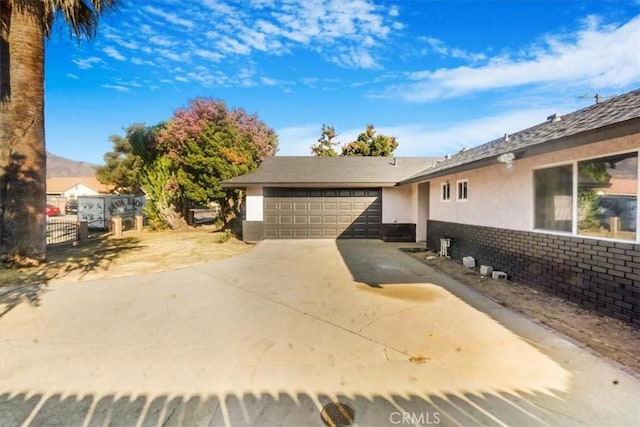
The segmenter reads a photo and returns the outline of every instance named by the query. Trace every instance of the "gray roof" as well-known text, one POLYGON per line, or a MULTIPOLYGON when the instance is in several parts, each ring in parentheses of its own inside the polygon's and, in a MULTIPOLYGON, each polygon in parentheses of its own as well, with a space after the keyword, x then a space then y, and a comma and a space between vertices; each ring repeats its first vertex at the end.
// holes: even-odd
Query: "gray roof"
POLYGON ((414 175, 418 172, 434 165, 441 158, 431 157, 312 157, 283 157, 277 156, 265 159, 258 169, 252 173, 236 177, 222 182, 223 187, 233 188, 244 187, 251 185, 290 187, 309 186, 319 187, 323 186, 340 187, 372 187, 391 186, 414 175))
MULTIPOLYGON (((467 170, 493 163, 498 156, 508 153, 514 153, 516 159, 546 151, 567 148, 566 144, 553 145, 549 143, 558 142, 568 137, 634 119, 640 118, 640 89, 562 116, 558 116, 560 120, 549 119, 545 122, 510 135, 496 139, 480 146, 462 151, 440 162, 434 167, 425 169, 412 177, 401 182, 403 184, 421 181, 450 173, 459 170, 467 170)), ((640 133, 640 123, 636 131, 640 133)))

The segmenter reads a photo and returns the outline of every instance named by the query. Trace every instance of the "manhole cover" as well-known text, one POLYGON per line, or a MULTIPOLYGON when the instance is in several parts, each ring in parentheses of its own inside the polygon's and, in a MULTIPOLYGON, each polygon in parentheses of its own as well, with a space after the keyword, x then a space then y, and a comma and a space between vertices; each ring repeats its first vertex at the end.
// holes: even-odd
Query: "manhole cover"
POLYGON ((353 424, 355 416, 355 410, 346 404, 340 403, 329 403, 322 408, 321 417, 326 426, 333 427, 344 427, 353 424))

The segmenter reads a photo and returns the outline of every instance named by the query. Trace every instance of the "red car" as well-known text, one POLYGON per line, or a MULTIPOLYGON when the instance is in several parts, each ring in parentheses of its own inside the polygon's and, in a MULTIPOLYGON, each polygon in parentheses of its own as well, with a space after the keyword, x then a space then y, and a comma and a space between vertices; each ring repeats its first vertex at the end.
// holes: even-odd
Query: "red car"
POLYGON ((45 215, 49 217, 50 216, 57 216, 61 215, 61 212, 59 208, 53 205, 47 204, 45 210, 45 215))

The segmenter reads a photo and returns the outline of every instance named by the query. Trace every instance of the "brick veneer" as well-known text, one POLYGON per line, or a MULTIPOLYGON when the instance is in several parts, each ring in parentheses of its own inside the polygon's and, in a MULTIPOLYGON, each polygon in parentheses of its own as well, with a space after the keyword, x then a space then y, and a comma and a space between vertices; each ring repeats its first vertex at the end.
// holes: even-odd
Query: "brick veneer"
POLYGON ((432 249, 439 250, 441 236, 451 237, 450 256, 458 261, 465 256, 474 256, 477 265, 491 265, 496 270, 505 271, 510 277, 521 282, 541 286, 559 296, 606 315, 621 319, 640 329, 640 244, 612 242, 586 238, 552 235, 543 233, 518 231, 429 220, 427 246, 432 249))

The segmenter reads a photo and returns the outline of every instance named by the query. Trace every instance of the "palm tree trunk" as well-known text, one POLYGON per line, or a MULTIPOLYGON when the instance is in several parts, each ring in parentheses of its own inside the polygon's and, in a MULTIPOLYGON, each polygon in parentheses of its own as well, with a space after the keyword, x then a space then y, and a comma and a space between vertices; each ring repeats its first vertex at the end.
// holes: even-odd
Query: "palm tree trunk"
POLYGON ((0 243, 0 254, 16 261, 43 261, 46 254, 46 223, 44 213, 46 201, 46 155, 44 129, 44 47, 45 15, 44 2, 40 0, 24 0, 11 6, 3 5, 0 15, 4 21, 9 18, 10 31, 1 31, 7 37, 1 37, 3 51, 0 55, 3 69, 8 69, 8 74, 0 74, 0 118, 2 122, 0 132, 0 243))

